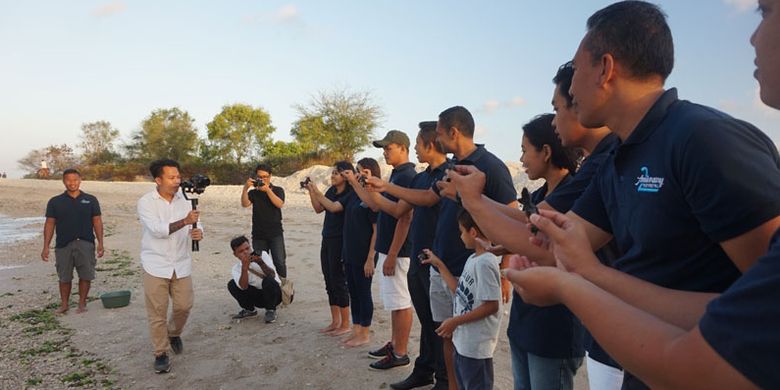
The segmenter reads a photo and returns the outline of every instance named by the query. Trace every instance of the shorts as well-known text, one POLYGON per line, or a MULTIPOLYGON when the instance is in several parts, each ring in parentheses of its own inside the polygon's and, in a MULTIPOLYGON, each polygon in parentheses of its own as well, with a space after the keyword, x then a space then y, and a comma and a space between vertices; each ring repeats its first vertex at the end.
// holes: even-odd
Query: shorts
POLYGON ((430 291, 429 289, 430 299, 431 311, 434 322, 442 322, 453 317, 453 296, 451 291, 439 274, 432 266, 430 274, 430 291))
POLYGON ((55 249, 55 265, 60 283, 70 283, 73 278, 73 269, 76 269, 80 280, 90 281, 95 279, 95 269, 96 265, 95 248, 95 244, 81 239, 77 239, 70 242, 64 247, 55 249))
POLYGON ((377 260, 376 273, 380 278, 380 293, 385 310, 392 311, 407 309, 412 307, 411 297, 408 287, 407 275, 410 263, 409 257, 398 257, 396 260, 395 274, 391 276, 385 276, 382 271, 384 262, 388 255, 381 253, 377 253, 377 260))

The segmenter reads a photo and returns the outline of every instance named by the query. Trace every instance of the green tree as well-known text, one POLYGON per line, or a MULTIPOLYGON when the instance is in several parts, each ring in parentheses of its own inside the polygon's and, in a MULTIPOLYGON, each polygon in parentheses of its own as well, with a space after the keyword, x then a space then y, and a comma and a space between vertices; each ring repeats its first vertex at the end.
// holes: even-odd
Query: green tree
POLYGON ((60 175, 66 168, 74 168, 79 165, 79 161, 72 148, 65 143, 60 145, 51 145, 47 147, 30 151, 25 157, 17 161, 19 167, 27 172, 31 175, 35 174, 41 166, 41 162, 46 161, 50 176, 60 175))
POLYGON ((295 105, 300 117, 295 123, 291 132, 297 141, 305 148, 321 155, 327 155, 337 159, 343 159, 352 160, 355 154, 363 150, 370 142, 373 136, 373 132, 383 114, 381 108, 373 103, 371 96, 368 92, 351 92, 344 89, 329 92, 320 92, 306 105, 295 105))
POLYGON ((131 158, 145 161, 149 161, 161 158, 171 158, 180 162, 189 161, 193 156, 198 146, 198 140, 197 131, 194 126, 194 120, 187 112, 175 107, 170 109, 158 109, 153 111, 148 118, 142 122, 142 128, 132 136, 132 141, 126 148, 131 158))
POLYGON ((116 152, 114 147, 114 143, 119 136, 119 131, 111 126, 110 122, 106 121, 95 121, 97 122, 86 123, 82 124, 81 128, 82 132, 79 146, 83 152, 81 157, 87 165, 98 164, 116 161, 119 156, 116 152))
POLYGON ((261 108, 257 108, 244 104, 225 105, 221 112, 214 117, 212 121, 207 124, 209 144, 209 154, 221 161, 233 161, 239 165, 248 160, 255 159, 260 156, 262 148, 270 141, 270 135, 276 130, 271 124, 270 115, 261 108))

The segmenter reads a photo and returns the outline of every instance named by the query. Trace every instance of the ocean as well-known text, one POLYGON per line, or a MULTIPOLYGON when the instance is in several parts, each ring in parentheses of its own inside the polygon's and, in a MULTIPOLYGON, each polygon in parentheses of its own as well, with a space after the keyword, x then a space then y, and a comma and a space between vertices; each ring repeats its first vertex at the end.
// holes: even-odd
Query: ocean
POLYGON ((35 217, 13 218, 0 214, 0 246, 7 245, 16 242, 35 238, 41 234, 43 229, 44 217, 35 217))

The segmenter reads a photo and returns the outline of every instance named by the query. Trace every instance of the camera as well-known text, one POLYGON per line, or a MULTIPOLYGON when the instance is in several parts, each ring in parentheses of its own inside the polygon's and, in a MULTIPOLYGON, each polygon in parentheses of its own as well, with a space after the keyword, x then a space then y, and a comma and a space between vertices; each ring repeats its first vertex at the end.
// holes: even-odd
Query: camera
POLYGON ((207 176, 200 174, 196 174, 188 180, 181 182, 180 186, 184 193, 201 194, 206 190, 204 189, 211 184, 210 180, 207 176))
POLYGON ((361 186, 365 187, 367 179, 366 177, 361 175, 361 176, 358 177, 358 181, 361 186))
POLYGON ((425 252, 420 252, 417 257, 417 258, 419 262, 422 262, 429 259, 429 257, 427 253, 425 252))
POLYGON ((311 184, 311 179, 310 177, 306 177, 304 181, 299 182, 300 186, 301 189, 305 189, 308 185, 310 182, 311 184))
POLYGON ((252 179, 252 183, 254 187, 261 187, 265 185, 265 183, 262 178, 256 177, 252 179))
MULTIPOLYGON (((527 188, 523 188, 521 192, 521 197, 518 201, 522 206, 523 211, 529 219, 532 214, 538 214, 539 212, 537 205, 531 200, 530 194, 527 188)), ((532 234, 536 234, 538 232, 538 228, 532 225, 531 230, 532 234)))

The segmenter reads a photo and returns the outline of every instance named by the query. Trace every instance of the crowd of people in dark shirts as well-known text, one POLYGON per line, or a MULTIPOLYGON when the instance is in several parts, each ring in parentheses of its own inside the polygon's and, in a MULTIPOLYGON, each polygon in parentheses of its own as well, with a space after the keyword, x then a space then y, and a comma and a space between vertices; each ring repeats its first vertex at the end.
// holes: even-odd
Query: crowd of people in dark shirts
MULTIPOLYGON (((780 341, 780 158, 775 144, 756 127, 712 108, 678 99, 676 89, 664 87, 674 63, 674 46, 666 17, 656 5, 641 1, 622 1, 599 10, 587 20, 587 31, 571 61, 562 65, 553 76, 553 113, 536 116, 523 126, 521 161, 529 178, 545 184, 519 201, 507 166, 474 139, 475 121, 467 109, 458 105, 440 112, 437 121, 420 122, 414 145, 417 160, 428 165, 419 174, 408 158, 412 145, 406 133, 393 129, 374 143, 393 170, 385 181, 376 159, 334 163, 330 186, 324 193, 311 181, 302 182, 315 212, 325 214, 322 232, 321 263, 332 320, 320 332, 341 337, 345 348, 369 345, 373 313, 372 280, 377 276, 383 308, 391 313, 391 333, 369 353, 372 370, 386 370, 411 365, 408 343, 415 313, 420 323, 419 352, 410 375, 390 388, 409 389, 433 384, 435 388, 492 389, 494 356, 504 304, 511 303, 507 332, 515 389, 573 389, 573 378, 585 360, 591 389, 640 389, 644 388, 725 389, 778 388, 780 341)), ((187 228, 200 217, 178 191, 181 180, 175 160, 158 160, 149 167, 158 187, 138 201, 138 211, 143 229, 141 260, 144 267, 144 289, 157 372, 169 372, 168 349, 182 353, 181 334, 192 304, 191 261, 186 241, 202 239, 201 228, 187 228), (167 319, 169 296, 173 301, 173 317, 167 319)), ((254 207, 252 240, 239 236, 229 244, 238 260, 227 288, 242 308, 235 318, 254 317, 256 307, 266 308, 265 322, 274 322, 287 272, 280 210, 284 202, 284 190, 271 184, 271 167, 259 164, 256 177, 248 180, 240 197, 243 207, 254 207)), ((83 311, 96 249, 102 257, 102 225, 98 200, 79 191, 80 173, 69 170, 64 176, 67 192, 49 202, 42 259, 48 262, 50 241, 57 226, 57 264, 65 314, 73 268, 78 268, 83 311), (81 219, 90 231, 68 233, 68 221, 81 219)), ((756 51, 756 73, 763 103, 780 110, 780 0, 758 0, 762 21, 750 40, 756 51)))
MULTIPOLYGON (((776 233, 780 225, 780 160, 775 143, 756 127, 712 108, 678 99, 676 89, 663 85, 674 65, 674 46, 666 17, 656 5, 639 1, 624 1, 606 7, 588 18, 587 31, 572 61, 562 65, 554 76, 553 114, 540 114, 523 126, 521 161, 530 179, 542 179, 544 184, 529 196, 535 212, 520 209, 507 167, 474 139, 474 121, 467 109, 457 106, 441 112, 436 122, 421 122, 414 145, 418 161, 429 165, 418 174, 408 159, 411 143, 406 134, 395 129, 373 143, 393 168, 388 180, 382 180, 377 161, 336 162, 325 194, 313 182, 306 185, 315 212, 325 212, 321 258, 332 321, 321 332, 345 337, 345 346, 367 345, 372 314, 371 279, 378 276, 383 307, 391 313, 391 335, 368 355, 379 359, 369 366, 380 370, 409 365, 408 347, 412 310, 421 324, 419 353, 410 376, 390 387, 404 390, 434 383, 434 388, 492 388, 492 361, 503 304, 511 301, 508 335, 515 389, 572 389, 574 375, 586 359, 591 389, 691 388, 771 388, 780 385, 776 368, 780 339, 776 331, 780 245, 776 233)), ((779 109, 780 2, 758 1, 763 20, 751 41, 755 47, 762 100, 779 109)))

